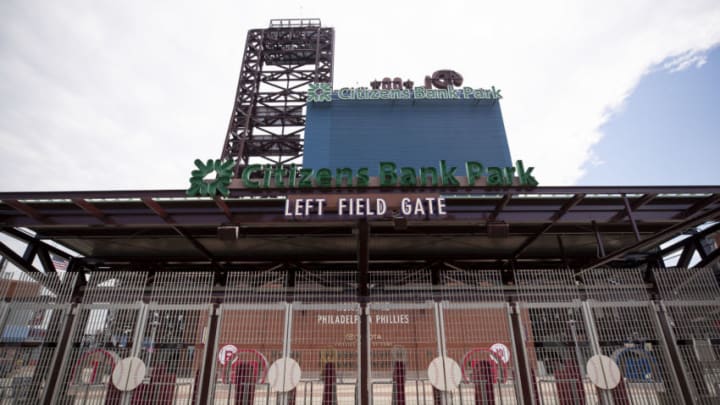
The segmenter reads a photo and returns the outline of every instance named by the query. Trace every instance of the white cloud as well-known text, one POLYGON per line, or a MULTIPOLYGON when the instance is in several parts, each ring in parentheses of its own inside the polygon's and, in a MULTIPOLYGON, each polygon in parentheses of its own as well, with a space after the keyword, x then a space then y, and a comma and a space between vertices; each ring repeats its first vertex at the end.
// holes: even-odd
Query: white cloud
POLYGON ((662 68, 673 73, 682 71, 692 67, 700 68, 707 63, 707 55, 706 51, 699 51, 691 50, 679 56, 669 58, 662 66, 662 68))
POLYGON ((705 52, 720 41, 720 8, 716 1, 577 2, 417 2, 397 3, 366 1, 352 6, 336 2, 277 2, 249 7, 245 2, 75 2, 7 1, 0 4, 0 156, 0 190, 185 188, 194 158, 219 157, 234 94, 247 30, 266 26, 270 17, 317 17, 336 29, 335 86, 365 84, 377 77, 398 76, 420 82, 425 75, 445 67, 462 72, 468 85, 479 87, 494 85, 503 89, 503 113, 513 156, 532 164, 543 184, 569 184, 581 177, 581 166, 592 158, 591 147, 603 136, 599 128, 621 105, 644 75, 658 66, 671 70, 702 65, 705 52))

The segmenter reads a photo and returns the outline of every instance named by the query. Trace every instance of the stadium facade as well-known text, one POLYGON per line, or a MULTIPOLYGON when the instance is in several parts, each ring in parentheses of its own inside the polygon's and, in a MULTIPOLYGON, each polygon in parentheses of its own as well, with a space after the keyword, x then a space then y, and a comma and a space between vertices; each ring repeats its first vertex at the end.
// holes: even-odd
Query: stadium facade
POLYGON ((441 69, 421 79, 383 78, 360 88, 333 88, 334 31, 315 20, 273 20, 268 28, 249 30, 232 114, 220 159, 196 160, 187 190, 0 193, 1 232, 25 245, 20 252, 0 242, 0 254, 17 269, 6 268, 0 286, 0 403, 87 404, 517 404, 711 404, 720 401, 720 288, 718 284, 720 186, 624 187, 545 187, 529 161, 511 159, 500 109, 502 90, 491 85, 469 86, 460 73, 441 69))

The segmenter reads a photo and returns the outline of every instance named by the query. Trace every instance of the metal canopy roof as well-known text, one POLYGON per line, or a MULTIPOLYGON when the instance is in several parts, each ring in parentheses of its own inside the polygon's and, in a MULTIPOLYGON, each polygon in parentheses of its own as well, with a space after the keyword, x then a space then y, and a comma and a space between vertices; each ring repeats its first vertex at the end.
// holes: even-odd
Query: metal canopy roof
MULTIPOLYGON (((656 253, 659 244, 702 223, 720 220, 720 186, 689 186, 685 187, 542 187, 527 191, 469 188, 410 190, 369 188, 361 191, 363 195, 387 196, 405 193, 443 195, 447 201, 447 216, 436 218, 407 217, 407 229, 396 226, 391 215, 370 219, 369 256, 374 261, 417 260, 462 260, 495 265, 503 261, 526 267, 567 266, 583 268, 656 253), (504 232, 492 233, 492 224, 508 224, 504 232)), ((234 190, 231 198, 187 198, 183 190, 117 191, 0 193, 0 225, 4 231, 20 237, 19 229, 26 228, 36 233, 40 239, 52 240, 90 259, 109 261, 202 261, 225 262, 254 261, 354 261, 357 256, 357 237, 354 231, 360 218, 327 213, 323 217, 297 218, 284 216, 285 196, 319 196, 337 193, 353 197, 359 190, 318 190, 264 191, 234 190), (221 224, 239 226, 239 239, 230 241, 218 239, 218 228, 221 224)))

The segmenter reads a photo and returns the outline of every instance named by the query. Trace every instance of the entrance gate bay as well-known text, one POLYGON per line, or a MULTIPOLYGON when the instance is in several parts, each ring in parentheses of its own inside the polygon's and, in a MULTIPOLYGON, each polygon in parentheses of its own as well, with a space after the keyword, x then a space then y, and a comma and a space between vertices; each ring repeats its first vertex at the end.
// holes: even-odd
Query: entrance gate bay
POLYGON ((34 404, 52 397, 53 393, 50 387, 50 377, 60 360, 58 348, 62 339, 62 331, 71 319, 71 295, 76 279, 75 274, 35 274, 31 276, 23 273, 14 278, 5 272, 0 279, 0 295, 8 301, 0 303, 0 404, 34 404))
POLYGON ((195 404, 203 371, 202 363, 208 346, 205 341, 211 310, 212 273, 157 273, 149 277, 147 272, 107 272, 92 274, 81 303, 77 308, 53 401, 54 404, 195 404), (149 302, 145 303, 146 286, 150 286, 149 302), (133 358, 140 359, 142 364, 126 361, 133 358))
POLYGON ((716 275, 711 268, 697 269, 676 268, 669 271, 655 270, 654 275, 658 285, 661 299, 661 313, 667 317, 670 338, 677 347, 681 371, 680 376, 686 378, 689 394, 693 403, 707 405, 720 403, 720 292, 716 275))
POLYGON ((510 323, 510 306, 502 300, 501 281, 497 272, 455 272, 441 275, 446 287, 433 286, 427 270, 414 270, 407 272, 371 272, 372 293, 364 309, 358 301, 355 274, 351 272, 297 272, 289 282, 287 273, 271 271, 229 273, 223 302, 220 306, 215 346, 218 358, 213 363, 210 402, 220 404, 354 404, 360 401, 362 316, 366 318, 368 382, 371 404, 518 404, 519 388, 513 338, 510 323), (433 376, 427 373, 436 357, 452 359, 458 368, 449 372, 442 362, 433 376), (434 388, 433 383, 448 386, 447 391, 434 388), (274 365, 284 365, 281 373, 274 365))
MULTIPOLYGON (((583 288, 579 288, 576 278, 570 273, 563 273, 555 270, 541 271, 517 271, 516 278, 519 294, 517 307, 522 322, 524 354, 530 366, 527 371, 534 403, 544 404, 676 404, 684 402, 670 356, 670 349, 665 340, 655 305, 651 302, 640 271, 629 269, 594 269, 578 276, 583 288), (607 356, 615 364, 619 380, 616 385, 608 383, 611 389, 600 389, 591 378, 590 359, 600 355, 607 356)), ((601 383, 606 383, 614 371, 610 368, 600 370, 601 383)))
POLYGON ((432 283, 433 274, 425 269, 400 273, 371 273, 372 288, 368 310, 368 333, 370 337, 369 384, 372 404, 517 404, 521 395, 516 363, 515 343, 512 331, 509 305, 503 301, 502 282, 498 271, 451 271, 435 273, 436 283, 432 283))
POLYGON ((360 306, 354 301, 355 295, 353 273, 316 273, 300 272, 291 283, 295 286, 287 289, 288 280, 285 272, 266 271, 229 273, 224 302, 220 307, 219 324, 216 345, 219 360, 214 362, 210 404, 323 404, 356 403, 359 373, 358 346, 360 306))

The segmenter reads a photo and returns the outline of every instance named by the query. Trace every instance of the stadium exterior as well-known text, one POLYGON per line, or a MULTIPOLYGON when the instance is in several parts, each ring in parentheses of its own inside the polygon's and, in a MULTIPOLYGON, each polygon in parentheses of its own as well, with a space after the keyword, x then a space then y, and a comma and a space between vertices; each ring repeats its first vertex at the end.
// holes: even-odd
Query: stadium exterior
POLYGON ((332 89, 334 31, 315 20, 272 20, 269 28, 249 30, 237 93, 220 160, 197 161, 187 190, 0 193, 1 232, 23 243, 21 253, 0 242, 1 256, 21 271, 6 270, 0 284, 0 403, 87 404, 276 404, 548 404, 634 404, 717 403, 720 398, 720 288, 718 284, 720 186, 624 187, 545 187, 528 162, 511 160, 499 107, 501 92, 491 85, 483 89, 463 86, 464 77, 448 69, 436 72, 419 85, 397 78, 374 82, 365 90, 332 89), (411 128, 414 147, 401 136, 403 128, 411 128))

